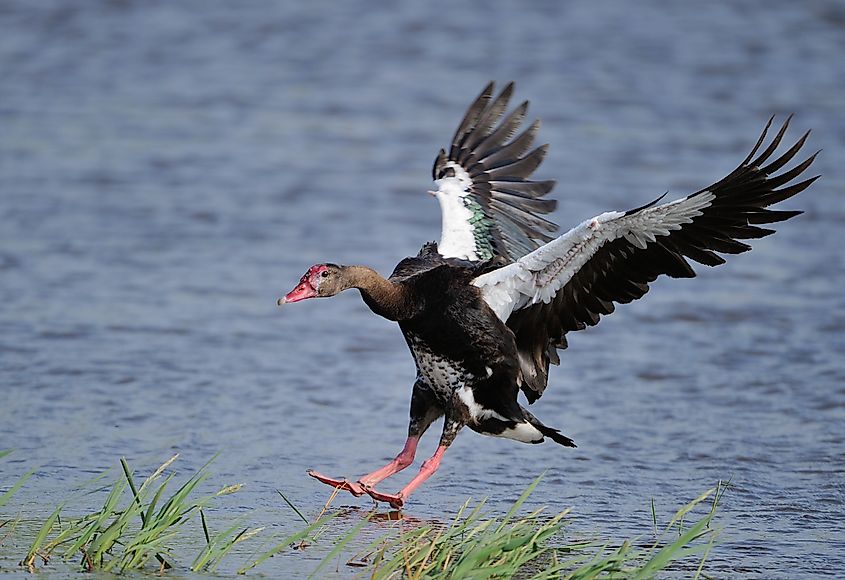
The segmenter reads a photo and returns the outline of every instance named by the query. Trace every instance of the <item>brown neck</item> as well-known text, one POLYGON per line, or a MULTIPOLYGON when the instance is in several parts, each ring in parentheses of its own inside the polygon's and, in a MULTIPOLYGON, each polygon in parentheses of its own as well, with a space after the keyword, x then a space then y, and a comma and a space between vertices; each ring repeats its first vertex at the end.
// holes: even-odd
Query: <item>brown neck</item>
POLYGON ((390 320, 399 321, 411 316, 411 309, 405 288, 384 278, 371 268, 364 266, 343 266, 346 281, 345 287, 359 289, 365 302, 373 312, 390 320))

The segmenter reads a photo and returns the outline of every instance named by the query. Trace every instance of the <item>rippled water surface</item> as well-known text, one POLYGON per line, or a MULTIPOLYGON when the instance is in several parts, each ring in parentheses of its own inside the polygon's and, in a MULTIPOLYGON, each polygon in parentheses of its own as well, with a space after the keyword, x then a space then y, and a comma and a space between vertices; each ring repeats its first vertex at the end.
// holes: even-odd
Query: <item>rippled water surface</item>
MULTIPOLYGON (((661 520, 720 479, 732 480, 718 519, 724 529, 710 567, 717 576, 793 577, 845 573, 845 318, 844 265, 845 9, 840 1, 721 3, 406 2, 391 7, 375 2, 87 2, 7 0, 0 7, 0 447, 17 449, 0 464, 0 486, 32 466, 39 469, 3 515, 45 516, 74 486, 125 457, 142 472, 180 451, 180 473, 190 473, 218 451, 213 482, 248 484, 214 514, 221 523, 240 514, 279 533, 298 527, 276 489, 313 516, 328 492, 303 474, 311 466, 333 474, 359 474, 391 458, 404 441, 413 365, 397 326, 371 314, 355 293, 278 310, 274 302, 314 262, 366 263, 387 274, 396 262, 439 235, 439 208, 426 192, 433 155, 448 140, 466 105, 489 79, 517 80, 517 98, 530 98, 551 153, 537 175, 558 180, 556 221, 567 227, 601 211, 636 207, 666 190, 679 196, 721 178, 744 157, 769 115, 795 113, 793 138, 813 127, 810 149, 825 149, 814 167, 825 177, 785 207, 807 210, 746 254, 691 281, 660 280, 644 300, 621 308, 597 327, 573 336, 535 413, 577 440, 576 450, 460 435, 434 479, 417 493, 406 511, 415 518, 442 518, 469 497, 491 496, 491 510, 504 510, 537 474, 548 470, 530 504, 573 509, 576 533, 620 539, 650 531, 652 497, 661 520)), ((322 555, 318 548, 265 563, 269 576, 310 571, 322 555)), ((0 545, 0 571, 14 571, 20 553, 0 545)), ((436 446, 434 431, 420 447, 424 456, 436 446)), ((411 477, 409 472, 385 487, 392 492, 411 477)))

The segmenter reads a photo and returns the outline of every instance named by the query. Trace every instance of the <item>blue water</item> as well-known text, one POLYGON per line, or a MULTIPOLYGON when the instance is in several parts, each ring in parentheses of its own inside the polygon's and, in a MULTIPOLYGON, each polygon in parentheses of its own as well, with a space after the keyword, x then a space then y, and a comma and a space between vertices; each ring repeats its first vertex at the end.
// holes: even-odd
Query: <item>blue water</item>
MULTIPOLYGON (((440 473, 413 497, 408 514, 439 520, 469 497, 491 496, 491 511, 504 510, 540 471, 548 471, 529 504, 573 511, 575 535, 618 539, 650 533, 652 497, 661 520, 717 481, 731 479, 717 523, 724 528, 708 569, 718 577, 796 577, 845 572, 845 270, 842 249, 845 242, 845 73, 845 5, 834 0, 700 3, 628 2, 370 2, 84 2, 4 0, 0 12, 0 447, 17 451, 0 463, 0 486, 32 466, 38 471, 1 515, 46 516, 73 486, 126 458, 143 473, 180 451, 179 472, 187 475, 219 450, 213 482, 248 484, 214 514, 221 524, 240 514, 278 534, 298 528, 275 489, 314 516, 328 492, 303 474, 310 466, 332 474, 358 475, 392 458, 403 442, 414 367, 397 327, 371 314, 354 293, 277 310, 275 301, 314 262, 365 263, 383 272, 439 234, 439 208, 426 192, 434 153, 447 143, 466 106, 489 79, 517 81, 517 99, 528 98, 552 149, 537 176, 558 180, 556 221, 565 228, 604 210, 633 208, 668 190, 678 197, 721 178, 743 159, 769 115, 795 113, 792 138, 813 127, 808 151, 824 149, 813 169, 825 177, 784 207, 807 211, 743 254, 691 281, 660 280, 644 300, 622 307, 596 327, 574 335, 535 413, 576 440, 578 449, 530 446, 463 433, 446 456, 440 473)), ((265 563, 269 576, 306 573, 322 555, 319 546, 265 563)), ((0 546, 0 572, 14 572, 20 556, 8 541, 0 546)), ((435 449, 437 434, 431 432, 420 447, 423 457, 435 449)), ((410 470, 384 486, 393 492, 411 477, 410 470)))

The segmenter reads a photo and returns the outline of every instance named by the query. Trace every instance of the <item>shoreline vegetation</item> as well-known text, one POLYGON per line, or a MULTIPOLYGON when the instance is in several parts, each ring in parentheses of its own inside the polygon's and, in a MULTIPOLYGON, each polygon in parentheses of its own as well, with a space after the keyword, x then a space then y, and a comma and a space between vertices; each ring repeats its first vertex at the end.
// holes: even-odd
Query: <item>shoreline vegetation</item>
MULTIPOLYGON (((140 481, 124 458, 120 458, 120 472, 107 471, 88 483, 95 488, 86 492, 103 495, 102 508, 74 516, 73 496, 61 503, 27 536, 17 531, 20 520, 3 515, 14 495, 36 471, 32 469, 13 481, 0 481, 0 536, 0 546, 13 535, 23 538, 27 547, 16 570, 82 572, 149 572, 166 576, 171 567, 181 573, 216 573, 223 561, 239 575, 260 572, 265 561, 284 552, 306 551, 315 544, 328 553, 316 563, 309 577, 319 577, 331 572, 384 580, 398 578, 528 578, 532 579, 653 578, 665 570, 682 570, 692 578, 706 577, 705 564, 719 532, 712 524, 726 485, 720 482, 680 509, 660 530, 652 500, 653 530, 624 542, 568 540, 565 529, 570 520, 569 510, 549 515, 542 508, 525 514, 521 508, 543 477, 539 476, 503 516, 486 514, 484 501, 467 501, 447 523, 414 521, 410 526, 398 512, 365 514, 352 528, 327 540, 324 533, 331 525, 343 525, 336 517, 343 512, 331 507, 337 489, 311 520, 279 490, 283 506, 298 522, 299 530, 283 537, 268 529, 244 525, 242 516, 220 526, 208 516, 215 504, 238 492, 244 484, 225 485, 208 494, 198 489, 208 487, 209 468, 216 455, 180 485, 171 469, 177 454, 140 481), (202 539, 189 550, 179 540, 192 532, 202 539), (362 531, 377 520, 382 528, 374 540, 362 531), (250 554, 238 545, 253 543, 250 554)), ((0 450, 1 461, 12 450, 0 450)))

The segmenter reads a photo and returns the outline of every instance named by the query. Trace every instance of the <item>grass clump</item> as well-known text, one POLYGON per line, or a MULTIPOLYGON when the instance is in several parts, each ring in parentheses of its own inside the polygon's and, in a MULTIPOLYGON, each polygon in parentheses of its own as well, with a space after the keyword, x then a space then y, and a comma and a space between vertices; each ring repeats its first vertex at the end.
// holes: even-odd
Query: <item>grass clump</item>
MULTIPOLYGON (((81 568, 87 571, 98 570, 119 572, 143 568, 155 558, 161 571, 170 567, 170 544, 185 524, 201 515, 202 509, 218 498, 239 491, 241 484, 226 486, 213 493, 195 497, 196 488, 207 479, 208 462, 166 498, 166 492, 172 483, 175 474, 163 475, 179 455, 175 455, 157 469, 138 486, 125 459, 120 460, 124 477, 115 481, 101 509, 78 518, 62 520, 61 513, 65 506, 61 505, 49 516, 32 542, 22 564, 31 571, 35 570, 38 557, 45 563, 55 555, 67 560, 79 557, 81 568)), ((216 564, 234 544, 256 533, 246 530, 238 535, 218 534, 213 543, 210 539, 196 563, 196 570, 216 564)))
MULTIPOLYGON (((706 492, 679 510, 662 532, 650 543, 628 540, 617 548, 594 542, 566 543, 561 533, 567 522, 569 509, 550 517, 538 510, 516 517, 518 511, 539 482, 539 478, 529 486, 503 518, 482 517, 483 501, 470 511, 467 501, 448 526, 429 524, 401 532, 392 539, 380 539, 346 564, 354 566, 366 566, 365 576, 379 580, 395 579, 510 578, 514 577, 541 580, 560 578, 579 580, 598 578, 652 578, 675 562, 697 556, 694 577, 700 575, 716 535, 711 523, 722 489, 721 485, 706 492), (689 527, 683 525, 684 517, 709 498, 712 502, 709 512, 689 527)), ((337 554, 330 554, 320 564, 321 568, 337 554)))
POLYGON ((485 519, 482 514, 486 501, 481 501, 471 510, 467 501, 460 509, 450 524, 446 526, 427 524, 400 533, 394 538, 382 541, 374 552, 370 573, 372 578, 383 579, 399 577, 415 578, 504 578, 513 576, 548 552, 547 541, 562 529, 568 510, 550 518, 541 518, 541 509, 517 518, 516 513, 538 484, 539 478, 529 486, 503 518, 485 519))
MULTIPOLYGON (((673 564, 697 579, 701 574, 717 533, 711 526, 724 487, 720 483, 679 510, 662 531, 658 529, 655 506, 651 504, 654 532, 649 539, 636 538, 622 542, 573 541, 564 535, 569 509, 552 516, 539 509, 523 515, 519 512, 541 479, 536 479, 503 516, 486 516, 484 500, 472 507, 469 499, 449 523, 421 522, 394 512, 369 512, 328 541, 323 534, 356 510, 329 510, 337 489, 311 522, 280 490, 278 494, 297 517, 299 530, 284 537, 269 538, 238 565, 237 574, 245 574, 290 548, 319 558, 309 577, 320 578, 332 569, 339 571, 342 561, 365 577, 374 579, 529 578, 533 580, 613 578, 653 578, 673 564), (711 507, 702 515, 700 509, 709 502, 711 507), (388 519, 388 526, 375 522, 388 519)), ((105 494, 101 508, 80 517, 63 518, 66 502, 55 508, 35 534, 21 564, 32 572, 52 558, 77 564, 81 570, 121 572, 156 569, 161 573, 175 565, 174 542, 192 522, 201 533, 194 536, 205 540, 189 567, 192 572, 213 573, 238 545, 262 533, 265 528, 244 526, 242 517, 212 532, 205 510, 221 497, 239 491, 241 484, 225 486, 212 493, 199 492, 208 477, 208 462, 178 487, 169 469, 178 456, 174 456, 139 483, 125 459, 120 460, 121 472, 113 483, 97 489, 105 494)), ((17 480, 0 499, 7 500, 25 481, 32 471, 17 480)))

